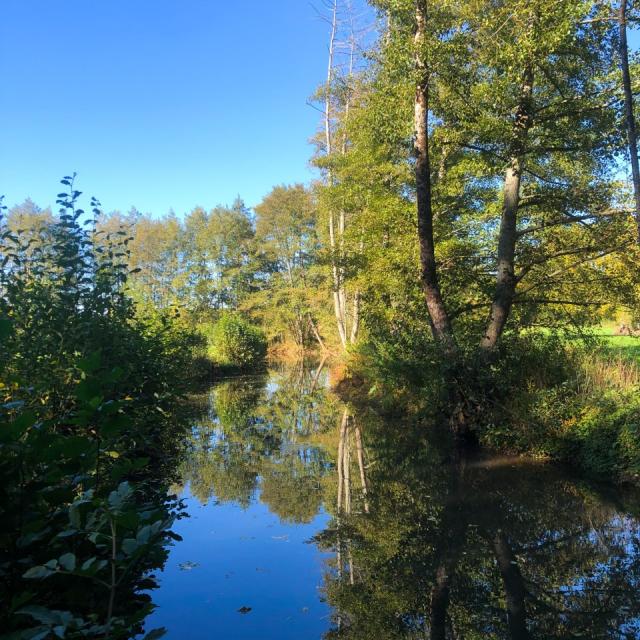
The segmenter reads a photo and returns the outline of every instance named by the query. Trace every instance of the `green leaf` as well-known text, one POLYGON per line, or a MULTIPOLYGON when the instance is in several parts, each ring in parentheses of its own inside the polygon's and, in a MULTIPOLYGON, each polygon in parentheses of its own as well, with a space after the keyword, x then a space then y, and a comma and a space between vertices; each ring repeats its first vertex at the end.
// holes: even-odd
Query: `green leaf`
POLYGON ((55 571, 43 565, 39 565, 31 568, 24 573, 23 577, 27 579, 42 579, 47 577, 54 573, 55 571))
POLYGON ((31 605, 18 610, 17 613, 27 615, 44 624, 56 624, 60 622, 60 612, 48 609, 44 607, 35 605, 31 605))
POLYGON ((139 547, 138 543, 135 539, 131 538, 125 538, 122 542, 122 549, 126 555, 132 555, 139 547))
POLYGON ((69 507, 69 519, 71 524, 76 528, 81 528, 81 515, 79 511, 79 506, 75 503, 69 507))
POLYGON ((6 318, 0 318, 0 342, 4 341, 10 336, 12 329, 12 323, 10 319, 6 318))
POLYGON ((77 365, 80 370, 87 374, 96 371, 100 367, 101 361, 101 353, 96 351, 88 355, 80 360, 77 365))
POLYGON ((64 554, 60 556, 58 561, 61 566, 68 571, 74 571, 76 564, 76 558, 75 554, 69 552, 64 554))
POLYGON ((133 492, 128 482, 121 482, 117 490, 110 493, 108 499, 110 506, 114 508, 118 508, 124 504, 132 494, 133 492))
POLYGON ((86 402, 90 401, 97 397, 101 397, 101 386, 97 380, 89 379, 85 379, 79 383, 76 389, 76 395, 79 400, 86 402))

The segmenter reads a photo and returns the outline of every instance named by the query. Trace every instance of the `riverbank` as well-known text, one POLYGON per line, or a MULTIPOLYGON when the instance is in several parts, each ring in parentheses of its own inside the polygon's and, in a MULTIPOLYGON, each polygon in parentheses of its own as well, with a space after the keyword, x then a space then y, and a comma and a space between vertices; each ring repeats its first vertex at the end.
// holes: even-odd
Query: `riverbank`
MULTIPOLYGON (((638 338, 610 336, 586 343, 540 341, 500 364, 493 375, 502 377, 504 388, 500 394, 494 392, 495 387, 471 388, 470 393, 480 394, 487 389, 485 397, 476 396, 473 400, 480 409, 473 430, 481 447, 491 451, 543 458, 570 466, 590 475, 620 483, 640 483, 640 364, 637 359, 638 338)), ((335 388, 341 397, 356 406, 368 406, 385 416, 409 414, 422 416, 425 423, 447 420, 446 390, 438 367, 426 360, 419 370, 416 363, 382 361, 364 350, 348 358, 343 376, 336 381, 335 388)))

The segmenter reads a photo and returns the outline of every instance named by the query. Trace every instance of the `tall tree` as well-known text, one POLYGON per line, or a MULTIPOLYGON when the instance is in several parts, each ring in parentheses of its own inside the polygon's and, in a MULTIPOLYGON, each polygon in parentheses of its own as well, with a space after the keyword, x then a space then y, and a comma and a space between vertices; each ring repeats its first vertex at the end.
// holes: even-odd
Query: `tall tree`
POLYGON ((323 130, 320 143, 321 153, 316 162, 325 172, 324 194, 320 192, 325 205, 327 220, 329 261, 331 273, 334 312, 340 341, 343 348, 357 341, 360 325, 360 291, 349 292, 347 284, 349 277, 347 264, 350 258, 347 243, 349 216, 346 205, 336 194, 340 193, 336 166, 346 154, 349 146, 348 129, 346 125, 350 117, 354 99, 355 77, 358 37, 354 8, 350 1, 331 0, 327 3, 329 31, 328 56, 326 81, 319 94, 323 107, 323 130))
POLYGON ((631 165, 635 207, 635 213, 637 229, 637 242, 640 243, 640 166, 638 156, 637 138, 632 85, 629 64, 629 56, 627 38, 627 18, 628 0, 620 0, 618 12, 619 42, 619 50, 624 98, 625 119, 630 165, 631 165))

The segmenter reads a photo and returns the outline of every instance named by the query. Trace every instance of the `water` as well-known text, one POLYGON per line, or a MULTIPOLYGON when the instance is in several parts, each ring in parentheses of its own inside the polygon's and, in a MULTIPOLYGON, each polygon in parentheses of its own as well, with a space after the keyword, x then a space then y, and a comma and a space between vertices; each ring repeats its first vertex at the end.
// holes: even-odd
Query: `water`
POLYGON ((195 425, 181 471, 183 482, 179 488, 190 516, 179 521, 175 529, 184 539, 173 547, 153 599, 157 606, 145 628, 166 627, 168 639, 301 639, 342 638, 369 640, 404 638, 640 638, 640 493, 596 484, 548 465, 509 458, 487 457, 459 460, 440 446, 427 426, 413 419, 384 419, 362 408, 347 407, 328 390, 326 370, 297 366, 264 375, 224 381, 212 388, 203 417, 195 425))

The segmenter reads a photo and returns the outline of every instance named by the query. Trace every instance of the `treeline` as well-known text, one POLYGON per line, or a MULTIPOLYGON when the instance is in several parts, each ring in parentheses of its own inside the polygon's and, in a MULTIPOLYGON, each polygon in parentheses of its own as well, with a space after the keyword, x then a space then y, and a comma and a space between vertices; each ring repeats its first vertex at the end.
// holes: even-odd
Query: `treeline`
MULTIPOLYGON (((332 329, 325 302, 328 295, 328 285, 324 270, 316 202, 312 193, 302 185, 277 186, 253 212, 239 198, 230 206, 219 206, 207 211, 199 206, 180 219, 175 215, 157 217, 132 210, 126 214, 118 212, 101 215, 96 224, 99 243, 122 234, 127 237, 123 249, 131 269, 127 282, 127 289, 143 315, 146 309, 177 309, 188 324, 199 327, 207 335, 210 325, 224 313, 240 312, 262 326, 273 345, 293 344, 299 349, 325 347, 331 343, 332 329)), ((8 211, 7 226, 32 240, 31 247, 49 244, 56 217, 28 200, 8 211)))
MULTIPOLYGON (((134 212, 99 216, 96 243, 121 233, 130 268, 126 286, 141 318, 155 310, 178 309, 186 330, 197 328, 214 343, 214 323, 231 314, 227 335, 255 337, 255 353, 263 352, 256 334, 239 320, 260 324, 273 346, 352 353, 352 367, 391 387, 409 384, 427 391, 450 410, 453 430, 460 436, 479 425, 494 424, 515 393, 538 387, 556 388, 575 372, 576 340, 602 321, 624 313, 627 322, 636 322, 640 308, 636 195, 640 187, 625 177, 628 158, 634 165, 634 101, 637 67, 625 48, 626 22, 638 19, 636 9, 584 0, 494 2, 490 0, 430 3, 425 0, 375 0, 356 15, 352 4, 333 0, 327 4, 330 32, 327 78, 315 95, 324 119, 316 137, 319 178, 313 185, 278 186, 252 212, 242 203, 159 218, 134 212), (545 380, 531 381, 531 363, 547 374, 545 380)), ((52 215, 27 205, 10 211, 8 227, 24 226, 33 238, 27 252, 47 244, 52 215)))

